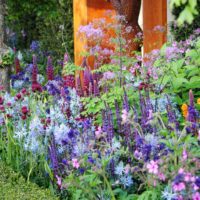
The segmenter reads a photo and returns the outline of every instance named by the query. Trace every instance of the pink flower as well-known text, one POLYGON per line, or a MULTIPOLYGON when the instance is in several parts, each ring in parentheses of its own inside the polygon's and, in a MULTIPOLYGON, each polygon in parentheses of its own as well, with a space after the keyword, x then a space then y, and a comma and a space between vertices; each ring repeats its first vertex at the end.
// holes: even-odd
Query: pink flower
POLYGON ((105 72, 103 75, 103 78, 106 80, 114 79, 115 77, 115 73, 108 71, 109 72, 105 72))
POLYGON ((165 175, 163 173, 159 173, 158 176, 161 181, 165 181, 166 179, 165 175))
POLYGON ((74 168, 78 169, 80 166, 80 165, 77 159, 72 159, 72 164, 74 168))
POLYGON ((183 159, 183 160, 187 160, 188 156, 187 151, 184 149, 182 153, 183 159))
POLYGON ((95 130, 95 135, 97 138, 101 138, 100 137, 102 133, 102 128, 99 126, 97 130, 96 132, 95 130))
POLYGON ((192 199, 193 200, 200 200, 200 193, 199 192, 195 192, 197 193, 193 194, 192 199))
POLYGON ((180 168, 178 172, 179 174, 183 174, 184 173, 184 169, 182 168, 180 168))
POLYGON ((122 112, 122 116, 121 114, 122 120, 122 122, 123 124, 127 122, 128 118, 128 113, 125 108, 124 110, 123 108, 122 112))
POLYGON ((61 177, 60 177, 57 175, 56 174, 57 184, 59 187, 60 189, 62 186, 62 181, 61 177))
POLYGON ((177 184, 175 184, 173 185, 173 189, 175 192, 179 192, 180 191, 185 190, 185 187, 186 189, 185 183, 181 182, 177 184))
POLYGON ((149 172, 150 173, 154 174, 158 174, 158 166, 157 162, 156 162, 152 160, 151 159, 150 163, 147 164, 147 168, 149 172))
POLYGON ((200 129, 198 132, 198 139, 200 142, 200 129))
POLYGON ((128 174, 130 170, 130 168, 131 168, 129 164, 128 163, 125 167, 125 174, 128 174))

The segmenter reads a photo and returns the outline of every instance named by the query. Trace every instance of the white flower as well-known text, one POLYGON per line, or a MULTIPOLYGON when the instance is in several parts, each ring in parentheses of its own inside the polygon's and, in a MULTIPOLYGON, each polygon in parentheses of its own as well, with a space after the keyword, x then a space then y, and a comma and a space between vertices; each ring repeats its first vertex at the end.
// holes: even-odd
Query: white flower
POLYGON ((120 161, 120 163, 116 166, 115 170, 115 174, 120 176, 123 175, 124 169, 124 165, 122 161, 120 161))
POLYGON ((61 144, 62 142, 62 140, 66 139, 67 135, 67 133, 71 130, 64 124, 62 124, 58 126, 55 126, 54 133, 56 143, 61 144))
POLYGON ((23 58, 23 56, 21 52, 19 51, 18 50, 17 58, 21 61, 23 58))

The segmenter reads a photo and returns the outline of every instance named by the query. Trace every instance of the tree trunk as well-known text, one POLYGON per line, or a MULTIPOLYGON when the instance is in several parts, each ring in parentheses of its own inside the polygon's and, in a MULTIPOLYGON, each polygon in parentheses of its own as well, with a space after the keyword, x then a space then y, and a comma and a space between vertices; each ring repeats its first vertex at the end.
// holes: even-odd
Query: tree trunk
MULTIPOLYGON (((8 50, 8 49, 4 42, 5 36, 5 26, 4 22, 5 8, 5 2, 4 0, 0 0, 0 57, 3 57, 8 50)), ((5 90, 9 91, 9 87, 10 83, 9 78, 9 72, 10 66, 3 66, 5 67, 0 66, 0 86, 3 86, 5 90)))
MULTIPOLYGON (((124 15, 127 22, 125 25, 126 27, 131 26, 133 30, 129 33, 128 34, 125 30, 124 36, 127 41, 131 40, 132 42, 136 36, 137 33, 142 31, 138 23, 138 21, 140 10, 141 4, 141 0, 110 0, 113 6, 119 15, 124 15)), ((127 50, 130 54, 134 51, 140 50, 141 43, 131 42, 131 46, 130 44, 127 50)))

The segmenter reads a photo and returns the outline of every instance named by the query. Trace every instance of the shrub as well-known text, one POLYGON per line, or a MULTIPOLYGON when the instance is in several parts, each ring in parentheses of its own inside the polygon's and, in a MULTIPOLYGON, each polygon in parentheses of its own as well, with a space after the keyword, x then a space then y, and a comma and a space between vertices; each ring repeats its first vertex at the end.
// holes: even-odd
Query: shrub
POLYGON ((20 199, 29 200, 55 200, 58 198, 51 194, 49 190, 40 188, 35 184, 29 183, 29 184, 18 174, 13 171, 8 167, 6 166, 1 162, 0 163, 0 199, 5 200, 22 200, 20 199))

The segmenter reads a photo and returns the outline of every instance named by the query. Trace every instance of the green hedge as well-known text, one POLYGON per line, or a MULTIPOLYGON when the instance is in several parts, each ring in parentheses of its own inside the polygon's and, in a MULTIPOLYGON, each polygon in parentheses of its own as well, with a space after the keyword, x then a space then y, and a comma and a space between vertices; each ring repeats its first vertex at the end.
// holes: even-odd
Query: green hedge
MULTIPOLYGON (((197 10, 199 14, 194 16, 194 19, 192 23, 190 24, 189 24, 186 22, 182 25, 179 27, 175 24, 171 24, 171 31, 173 34, 175 38, 175 40, 180 41, 182 40, 183 41, 189 38, 189 37, 193 32, 195 30, 198 28, 200 28, 200 1, 197 1, 197 10)), ((173 16, 174 14, 175 20, 177 20, 180 14, 183 10, 185 7, 185 5, 183 5, 179 7, 175 7, 172 11, 173 16)))
POLYGON ((11 170, 11 169, 0 162, 0 199, 3 200, 57 200, 58 198, 52 195, 49 190, 40 188, 35 184, 29 183, 28 185, 27 182, 21 176, 11 170))
POLYGON ((66 50, 67 49, 72 58, 73 56, 73 5, 72 0, 61 0, 57 1, 53 0, 42 0, 38 1, 34 0, 7 0, 7 7, 6 26, 11 30, 7 37, 8 46, 15 47, 21 50, 28 49, 32 41, 35 40, 40 41, 42 50, 53 52, 54 56, 58 58, 62 57, 66 50), (22 34, 24 30, 25 35, 22 34))

